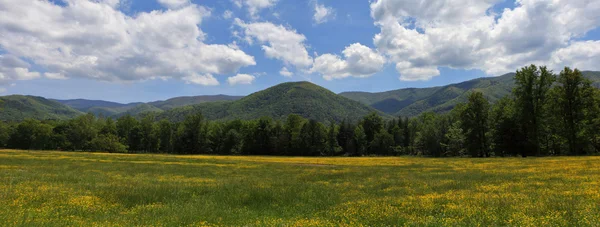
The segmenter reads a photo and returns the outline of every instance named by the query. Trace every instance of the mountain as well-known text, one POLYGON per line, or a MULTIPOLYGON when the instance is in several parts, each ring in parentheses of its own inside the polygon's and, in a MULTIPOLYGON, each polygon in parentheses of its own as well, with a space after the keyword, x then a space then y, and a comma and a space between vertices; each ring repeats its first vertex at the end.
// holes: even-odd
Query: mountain
POLYGON ((188 105, 192 105, 209 102, 226 101, 232 101, 239 100, 245 96, 239 96, 217 95, 206 95, 204 96, 188 96, 172 98, 164 101, 158 101, 147 103, 149 104, 163 110, 167 110, 188 105))
POLYGON ((150 112, 158 112, 184 106, 192 105, 209 102, 224 101, 229 101, 238 100, 244 96, 211 95, 207 95, 205 96, 198 96, 178 97, 162 101, 157 101, 146 103, 138 102, 125 104, 113 102, 98 100, 75 99, 69 100, 54 100, 85 113, 91 113, 98 115, 113 117, 117 117, 129 114, 130 115, 137 115, 150 112))
POLYGON ((46 99, 42 97, 17 95, 6 96, 0 97, 0 121, 20 121, 29 118, 41 120, 56 119, 68 119, 73 118, 84 113, 70 107, 55 101, 46 99))
MULTIPOLYGON (((360 102, 388 114, 395 116, 415 116, 421 113, 430 111, 437 112, 445 112, 451 110, 455 105, 467 101, 467 95, 473 91, 481 91, 490 102, 494 102, 503 97, 509 95, 514 87, 514 72, 497 77, 480 78, 459 83, 436 87, 426 88, 408 88, 376 93, 360 92, 348 92, 340 93, 340 95, 360 102)), ((588 71, 584 71, 583 74, 593 82, 594 86, 600 87, 600 72, 588 71)))
MULTIPOLYGON (((254 93, 239 100, 230 102, 212 102, 172 109, 164 112, 158 117, 178 121, 182 120, 187 115, 199 112, 203 114, 207 119, 215 120, 248 119, 254 119, 267 116, 277 119, 282 119, 291 114, 297 114, 309 119, 313 119, 321 121, 341 121, 345 119, 349 119, 356 120, 376 110, 360 103, 338 95, 324 88, 309 82, 290 82, 277 85, 273 87, 254 93)), ((381 113, 384 117, 389 117, 385 114, 381 113)))

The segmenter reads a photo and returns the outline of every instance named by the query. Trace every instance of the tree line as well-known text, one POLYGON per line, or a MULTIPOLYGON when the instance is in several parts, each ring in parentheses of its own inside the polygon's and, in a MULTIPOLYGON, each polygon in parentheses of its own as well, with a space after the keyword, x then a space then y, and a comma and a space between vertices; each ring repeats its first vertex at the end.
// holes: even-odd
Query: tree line
POLYGON ((156 121, 154 115, 150 114, 138 119, 131 116, 124 116, 116 119, 97 117, 90 113, 67 121, 39 121, 30 119, 16 123, 0 122, 0 147, 16 149, 130 152, 192 154, 249 155, 316 156, 365 156, 418 155, 438 157, 461 156, 479 157, 510 156, 588 155, 597 153, 600 148, 600 93, 579 70, 566 68, 556 75, 545 67, 531 65, 518 70, 515 76, 515 87, 511 95, 491 105, 481 92, 468 93, 468 101, 443 114, 425 113, 412 119, 400 117, 386 121, 376 113, 371 113, 357 122, 348 121, 323 123, 293 114, 281 121, 265 117, 254 120, 208 121, 200 114, 186 116, 182 122, 156 121))

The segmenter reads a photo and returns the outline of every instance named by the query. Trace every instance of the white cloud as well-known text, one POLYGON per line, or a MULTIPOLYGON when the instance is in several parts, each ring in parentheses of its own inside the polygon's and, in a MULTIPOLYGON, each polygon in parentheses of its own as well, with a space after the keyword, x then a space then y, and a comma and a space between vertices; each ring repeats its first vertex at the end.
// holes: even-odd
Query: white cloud
POLYGON ((246 74, 237 74, 236 76, 230 77, 227 80, 230 86, 231 85, 244 84, 246 85, 253 84, 251 83, 255 80, 255 76, 250 75, 246 74))
POLYGON ((279 1, 277 0, 232 0, 234 4, 235 5, 239 8, 243 7, 241 6, 246 6, 248 10, 249 15, 254 19, 258 19, 258 13, 263 9, 272 7, 279 1))
MULTIPOLYGON (((110 3, 76 0, 66 1, 67 6, 60 6, 47 1, 0 0, 0 45, 8 54, 29 59, 37 65, 44 67, 50 73, 60 73, 65 77, 83 77, 109 81, 136 81, 160 78, 193 78, 197 75, 235 73, 242 67, 256 64, 254 58, 240 50, 228 45, 204 43, 206 34, 198 28, 202 20, 211 14, 206 8, 192 4, 180 8, 163 11, 142 12, 130 17, 112 7, 110 3)), ((24 74, 31 78, 35 73, 28 72, 24 74)))
POLYGON ((233 14, 233 12, 229 10, 225 10, 223 13, 223 18, 228 19, 232 18, 233 14))
POLYGON ((35 79, 40 77, 40 72, 35 72, 29 71, 30 64, 15 56, 11 55, 0 55, 0 86, 7 85, 16 80, 28 80, 35 79))
POLYGON ((67 79, 67 77, 60 73, 44 73, 44 76, 50 79, 63 80, 67 79))
POLYGON ((348 77, 356 77, 361 78, 368 77, 380 71, 383 67, 386 61, 384 57, 379 54, 368 47, 355 42, 349 46, 342 52, 344 59, 336 55, 330 54, 325 54, 321 55, 315 59, 313 66, 310 71, 322 74, 324 79, 329 80, 336 79, 340 79, 348 77))
POLYGON ((551 67, 557 72, 561 70, 566 66, 583 70, 600 70, 600 41, 582 41, 580 42, 575 42, 566 48, 562 48, 554 52, 551 59, 551 67))
POLYGON ((175 9, 180 8, 186 6, 190 4, 190 1, 188 0, 158 0, 159 3, 165 7, 172 9, 175 9))
POLYGON ((216 78, 213 75, 209 74, 202 75, 196 74, 191 74, 193 75, 189 75, 182 78, 186 83, 191 84, 196 84, 206 86, 215 86, 220 84, 216 78))
POLYGON ((4 93, 8 90, 6 88, 0 87, 0 93, 4 93))
POLYGON ((287 67, 284 67, 279 71, 280 75, 281 75, 285 77, 292 77, 293 75, 293 73, 288 70, 287 67))
POLYGON ((289 29, 281 25, 275 25, 269 22, 246 23, 236 17, 235 24, 242 28, 245 35, 244 39, 251 44, 255 40, 263 44, 268 44, 262 46, 266 56, 270 58, 281 60, 286 64, 290 64, 302 68, 306 68, 312 66, 312 59, 309 55, 304 42, 306 40, 305 36, 292 29, 289 29))
POLYGON ((314 14, 313 19, 316 24, 319 24, 323 23, 327 21, 331 18, 335 16, 335 10, 331 7, 327 7, 322 4, 315 3, 314 6, 314 14))
POLYGON ((373 39, 378 50, 383 53, 396 63, 396 68, 400 73, 400 80, 427 80, 439 74, 438 66, 465 69, 481 69, 492 76, 514 71, 520 67, 531 63, 548 64, 557 51, 575 43, 574 39, 582 36, 588 31, 600 25, 600 3, 595 1, 549 0, 517 0, 515 8, 496 13, 492 12, 492 7, 501 0, 378 0, 371 3, 371 14, 381 31, 373 39))

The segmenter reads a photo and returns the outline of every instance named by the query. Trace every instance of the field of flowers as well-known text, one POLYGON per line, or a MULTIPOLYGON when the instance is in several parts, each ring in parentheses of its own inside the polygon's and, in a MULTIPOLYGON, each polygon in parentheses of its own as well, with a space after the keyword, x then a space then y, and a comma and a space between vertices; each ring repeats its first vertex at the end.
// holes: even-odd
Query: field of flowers
POLYGON ((457 226, 600 226, 600 157, 504 158, 478 159, 446 159, 407 157, 363 158, 308 158, 156 155, 0 150, 0 225, 71 226, 131 226, 135 225, 170 226, 283 226, 457 226))

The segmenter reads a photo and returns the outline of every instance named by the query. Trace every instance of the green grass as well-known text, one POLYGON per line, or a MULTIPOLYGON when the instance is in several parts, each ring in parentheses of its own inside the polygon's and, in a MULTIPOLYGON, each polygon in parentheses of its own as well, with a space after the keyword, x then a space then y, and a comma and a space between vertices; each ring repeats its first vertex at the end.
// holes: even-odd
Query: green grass
POLYGON ((595 226, 600 218, 600 157, 512 158, 477 159, 442 159, 407 157, 371 158, 305 158, 151 155, 0 150, 0 224, 11 226, 23 225, 46 226, 179 226, 183 225, 204 226, 361 226, 388 226, 392 225, 427 226, 595 226))

